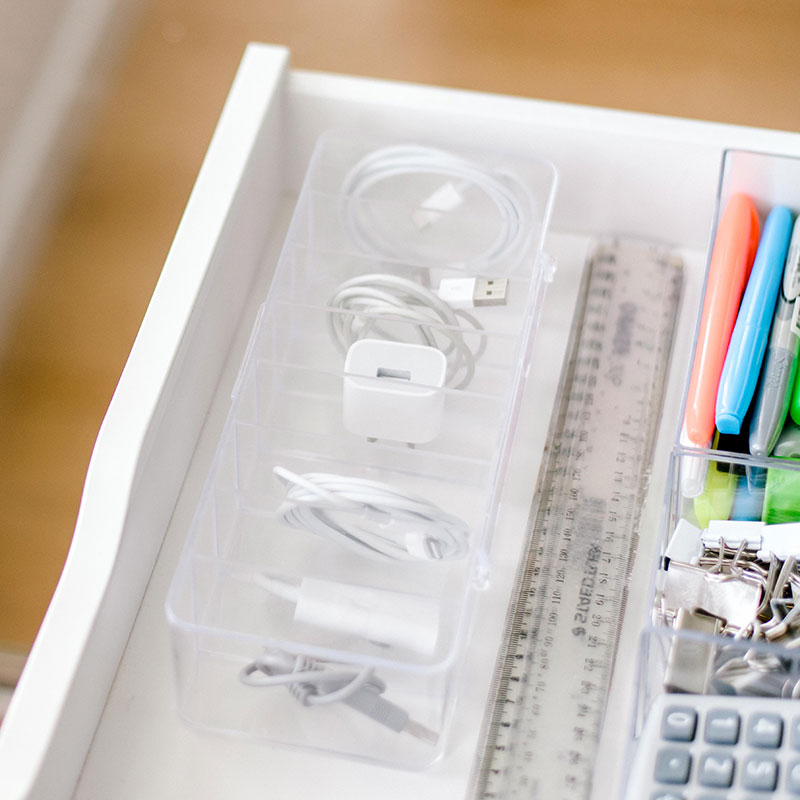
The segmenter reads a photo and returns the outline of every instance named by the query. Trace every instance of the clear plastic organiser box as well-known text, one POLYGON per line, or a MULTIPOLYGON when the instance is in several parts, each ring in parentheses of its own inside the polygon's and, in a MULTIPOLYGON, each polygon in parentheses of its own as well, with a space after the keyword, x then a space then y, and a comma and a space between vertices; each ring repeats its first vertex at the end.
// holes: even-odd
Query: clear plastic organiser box
MULTIPOLYGON (((800 695, 800 672, 796 599, 800 596, 800 453, 800 429, 788 413, 784 421, 779 412, 774 435, 755 434, 760 384, 767 377, 775 383, 782 369, 791 372, 791 360, 779 369, 770 366, 770 345, 766 346, 756 389, 741 422, 739 434, 715 431, 706 446, 694 446, 685 424, 693 365, 689 363, 681 424, 675 440, 666 491, 658 552, 651 588, 650 626, 643 636, 637 736, 654 700, 665 694, 728 695, 797 699, 800 695)), ((758 243, 763 243, 767 219, 775 207, 785 206, 794 222, 800 212, 800 159, 742 151, 725 151, 711 245, 719 238, 723 213, 737 194, 750 199, 758 215, 758 243)), ((701 299, 695 343, 695 359, 700 358, 704 295, 701 299)), ((780 268, 784 297, 792 288, 783 285, 784 265, 797 257, 784 248, 780 268)), ((770 297, 768 313, 770 323, 776 313, 776 295, 770 297)), ((710 247, 706 293, 713 284, 710 247)), ((759 268, 757 255, 749 279, 759 268)))
POLYGON ((187 721, 204 727, 320 749, 411 768, 429 765, 444 749, 470 617, 471 595, 489 580, 488 548, 549 265, 540 251, 557 180, 552 165, 537 158, 376 141, 336 132, 323 135, 315 149, 270 289, 257 318, 216 455, 168 597, 168 614, 177 669, 180 711, 187 721))
POLYGON ((792 616, 782 625, 794 605, 794 586, 800 584, 796 567, 800 538, 800 461, 738 457, 710 457, 700 454, 675 453, 672 460, 661 552, 653 586, 653 621, 656 626, 694 630, 687 614, 699 610, 715 619, 706 619, 709 633, 735 636, 741 643, 790 645, 796 634, 792 616), (696 497, 685 497, 681 484, 687 472, 697 469, 696 461, 701 461, 706 474, 705 489, 696 497))

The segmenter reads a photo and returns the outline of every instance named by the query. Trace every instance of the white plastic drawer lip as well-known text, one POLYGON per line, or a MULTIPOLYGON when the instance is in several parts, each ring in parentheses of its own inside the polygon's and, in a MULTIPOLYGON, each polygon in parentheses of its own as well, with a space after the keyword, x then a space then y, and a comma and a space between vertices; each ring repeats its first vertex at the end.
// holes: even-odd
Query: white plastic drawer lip
MULTIPOLYGON (((686 299, 697 299, 722 150, 735 148, 800 155, 800 135, 287 70, 287 51, 253 45, 246 54, 150 306, 99 435, 90 466, 70 557, 0 736, 0 794, 9 798, 169 797, 175 792, 192 797, 249 796, 269 787, 276 796, 300 796, 320 775, 308 755, 251 746, 190 731, 174 716, 174 692, 162 602, 221 425, 254 316, 282 242, 292 201, 314 142, 325 129, 355 126, 385 137, 402 129, 409 138, 436 136, 464 144, 500 139, 510 149, 529 147, 558 166, 560 182, 547 248, 563 259, 547 300, 561 310, 544 314, 537 346, 549 350, 554 364, 536 376, 541 397, 552 399, 586 234, 620 231, 674 242, 689 255, 686 299)), ((471 692, 461 711, 455 752, 428 774, 389 773, 327 758, 323 764, 331 797, 462 797, 503 615, 514 562, 514 541, 507 541, 495 590, 482 601, 477 624, 492 632, 470 666, 471 692)), ((518 532, 524 524, 539 455, 514 451, 528 473, 509 482, 518 502, 507 506, 505 524, 518 532)), ((520 426, 529 450, 541 449, 549 409, 536 407, 544 422, 527 420, 520 426)), ((680 325, 688 338, 695 314, 683 310, 680 325)), ((612 781, 616 751, 611 747, 607 770, 612 781)), ((682 373, 670 383, 682 387, 682 373)))

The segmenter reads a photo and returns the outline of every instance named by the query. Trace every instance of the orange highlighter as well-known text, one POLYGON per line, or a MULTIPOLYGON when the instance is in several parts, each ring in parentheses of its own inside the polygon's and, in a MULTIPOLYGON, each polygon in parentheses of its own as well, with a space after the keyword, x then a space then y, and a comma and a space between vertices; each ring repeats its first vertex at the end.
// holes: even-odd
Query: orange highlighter
POLYGON ((685 413, 685 432, 690 444, 699 447, 708 447, 715 431, 715 407, 719 381, 743 292, 751 270, 759 241, 760 225, 758 215, 752 200, 742 192, 732 195, 721 217, 714 243, 705 291, 705 295, 685 413))

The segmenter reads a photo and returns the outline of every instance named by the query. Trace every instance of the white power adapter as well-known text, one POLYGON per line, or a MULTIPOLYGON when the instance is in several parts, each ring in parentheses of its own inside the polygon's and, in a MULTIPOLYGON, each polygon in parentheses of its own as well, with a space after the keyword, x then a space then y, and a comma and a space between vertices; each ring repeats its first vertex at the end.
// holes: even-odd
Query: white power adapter
POLYGON ((427 656, 435 651, 438 638, 438 602, 433 598, 403 592, 391 591, 315 578, 305 577, 299 586, 260 574, 255 581, 270 593, 295 604, 294 620, 337 632, 358 636, 381 645, 406 648, 427 656))
POLYGON ((447 370, 447 358, 441 350, 430 346, 375 339, 359 339, 349 346, 344 364, 343 419, 345 427, 352 433, 372 439, 386 439, 414 444, 430 442, 438 434, 444 409, 445 395, 443 391, 447 370))

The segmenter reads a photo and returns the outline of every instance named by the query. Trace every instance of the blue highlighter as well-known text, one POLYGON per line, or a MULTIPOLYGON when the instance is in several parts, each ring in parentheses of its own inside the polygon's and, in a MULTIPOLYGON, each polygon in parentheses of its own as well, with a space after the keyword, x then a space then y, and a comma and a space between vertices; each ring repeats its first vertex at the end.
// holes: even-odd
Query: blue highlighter
POLYGON ((792 229, 792 215, 789 209, 778 205, 770 213, 765 223, 750 277, 748 281, 725 358, 717 395, 715 414, 715 425, 722 434, 738 434, 756 388, 774 313, 792 229))

